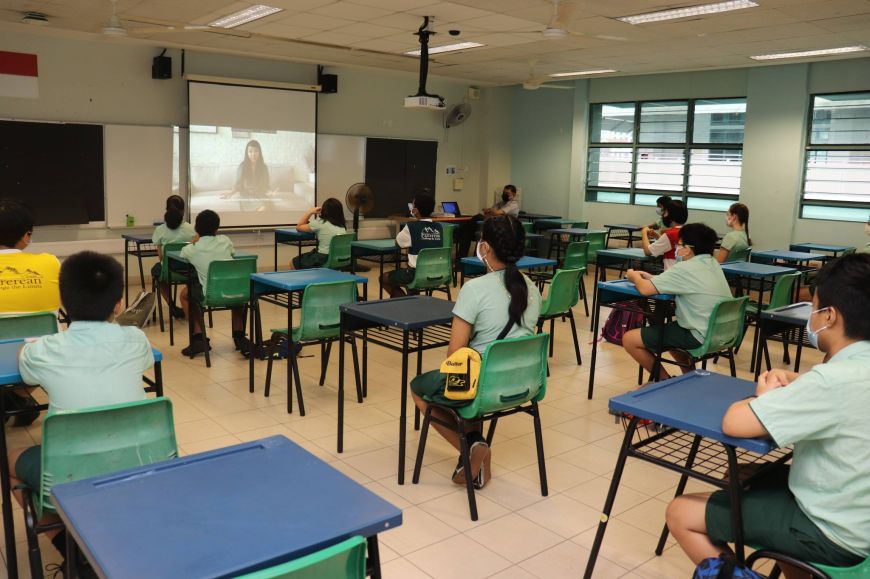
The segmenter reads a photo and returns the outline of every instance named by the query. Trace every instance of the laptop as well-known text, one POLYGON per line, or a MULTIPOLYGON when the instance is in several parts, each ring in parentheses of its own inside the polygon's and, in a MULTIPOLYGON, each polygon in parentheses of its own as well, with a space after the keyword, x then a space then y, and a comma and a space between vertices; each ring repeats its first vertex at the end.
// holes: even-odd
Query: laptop
POLYGON ((460 217, 461 215, 460 209, 457 201, 445 201, 441 203, 442 211, 446 214, 452 214, 456 217, 460 217))

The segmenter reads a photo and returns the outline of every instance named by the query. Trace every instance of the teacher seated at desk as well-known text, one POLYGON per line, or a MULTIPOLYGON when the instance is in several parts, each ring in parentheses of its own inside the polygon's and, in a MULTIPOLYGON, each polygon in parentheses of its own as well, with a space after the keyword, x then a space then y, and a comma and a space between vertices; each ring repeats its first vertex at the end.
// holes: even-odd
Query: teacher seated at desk
POLYGON ((516 186, 509 184, 504 186, 500 202, 495 203, 491 208, 483 208, 480 213, 471 218, 470 220, 460 223, 456 232, 458 248, 458 254, 460 258, 468 256, 470 250, 470 246, 473 239, 477 224, 485 218, 498 216, 509 215, 517 218, 519 213, 519 204, 516 198, 517 193, 516 186))
MULTIPOLYGON (((870 555, 870 429, 867 425, 867 411, 870 401, 870 255, 847 255, 829 263, 818 273, 812 313, 807 323, 807 339, 825 353, 825 362, 802 375, 779 368, 763 373, 759 378, 755 396, 732 405, 723 416, 722 429, 726 435, 742 438, 770 436, 779 447, 794 445, 792 464, 779 466, 752 484, 742 497, 743 534, 747 544, 781 553, 802 561, 842 567, 857 565, 870 555)), ((726 491, 684 495, 673 500, 667 510, 667 525, 693 563, 719 556, 734 537, 731 525, 729 496, 726 491)), ((807 576, 783 565, 787 579, 807 576)))

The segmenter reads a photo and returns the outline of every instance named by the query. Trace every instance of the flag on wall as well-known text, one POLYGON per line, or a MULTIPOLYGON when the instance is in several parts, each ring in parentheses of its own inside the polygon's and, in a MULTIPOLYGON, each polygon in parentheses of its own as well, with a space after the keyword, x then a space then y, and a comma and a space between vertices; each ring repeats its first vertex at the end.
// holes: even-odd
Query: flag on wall
POLYGON ((38 98, 38 78, 37 55, 34 54, 0 51, 0 97, 38 98))

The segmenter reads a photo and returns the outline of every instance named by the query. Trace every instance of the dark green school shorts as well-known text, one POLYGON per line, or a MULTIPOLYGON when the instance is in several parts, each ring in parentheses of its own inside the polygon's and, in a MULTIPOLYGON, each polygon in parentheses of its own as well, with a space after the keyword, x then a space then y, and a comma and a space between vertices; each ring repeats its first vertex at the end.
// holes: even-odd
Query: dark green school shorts
POLYGON ((190 283, 190 294, 189 298, 191 302, 199 304, 204 299, 204 295, 203 288, 198 278, 198 276, 194 276, 190 283))
POLYGON ((689 350, 697 348, 703 345, 692 334, 690 330, 680 327, 676 321, 662 325, 645 326, 641 328, 641 336, 644 347, 652 352, 659 353, 659 344, 662 343, 665 351, 672 349, 689 350), (664 339, 660 342, 661 331, 664 331, 664 339))
POLYGON ((32 489, 39 489, 41 482, 41 446, 37 445, 27 448, 19 457, 14 466, 16 477, 24 482, 32 489))
POLYGON ((446 381, 446 376, 438 370, 433 370, 419 375, 412 379, 410 385, 412 392, 418 396, 439 405, 453 407, 461 407, 466 406, 472 402, 472 400, 454 400, 444 397, 444 393, 446 381))
MULTIPOLYGON (((774 469, 752 484, 750 488, 743 492, 741 504, 743 521, 743 533, 746 544, 771 550, 791 556, 803 561, 835 566, 851 566, 860 563, 864 559, 841 548, 825 536, 822 532, 802 511, 788 487, 788 466, 774 469)), ((705 519, 708 537, 717 542, 733 542, 734 538, 731 523, 729 494, 725 491, 717 491, 711 495, 706 507, 705 519)))
POLYGON ((324 266, 328 260, 328 254, 319 253, 316 249, 297 256, 292 259, 292 262, 294 269, 301 269, 318 268, 324 266))
POLYGON ((414 280, 415 274, 415 268, 399 268, 388 273, 388 280, 390 284, 400 286, 405 286, 409 284, 414 280))

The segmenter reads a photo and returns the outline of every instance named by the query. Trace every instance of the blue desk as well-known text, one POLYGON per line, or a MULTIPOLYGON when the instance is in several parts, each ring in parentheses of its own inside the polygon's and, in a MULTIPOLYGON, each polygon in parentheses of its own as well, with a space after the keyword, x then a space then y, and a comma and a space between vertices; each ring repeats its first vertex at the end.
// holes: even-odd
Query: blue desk
POLYGON ((316 238, 315 233, 301 232, 294 228, 288 229, 274 229, 274 271, 278 270, 278 244, 291 245, 296 245, 298 249, 298 255, 301 255, 303 246, 311 246, 316 245, 316 238))
POLYGON ((129 306, 129 268, 128 263, 130 254, 138 257, 138 267, 140 275, 141 287, 142 291, 146 290, 144 275, 144 270, 142 260, 143 257, 153 257, 158 255, 157 247, 153 243, 151 234, 121 234, 124 241, 124 261, 125 283, 125 306, 129 306))
MULTIPOLYGON (((482 261, 476 257, 463 257, 460 259, 461 271, 461 284, 464 284, 465 278, 481 275, 485 274, 485 267, 482 261)), ((523 269, 530 270, 538 268, 548 268, 557 266, 557 260, 529 256, 524 256, 515 264, 518 269, 523 269)))
MULTIPOLYGON (((389 256, 394 259, 396 269, 400 268, 400 249, 394 239, 378 239, 374 240, 360 240, 351 242, 351 254, 352 258, 351 271, 355 273, 356 269, 356 260, 362 258, 370 258, 377 255, 379 265, 379 299, 383 299, 383 288, 380 282, 384 274, 384 265, 385 261, 389 256)), ((453 227, 452 223, 443 225, 453 227)))
POLYGON ((69 533, 102 578, 211 578, 236 576, 290 561, 338 543, 353 536, 366 536, 372 577, 380 577, 377 534, 402 525, 400 510, 281 435, 269 438, 80 481, 56 485, 52 490, 52 500, 69 533))
MULTIPOLYGON (((627 427, 584 577, 591 577, 627 458, 633 457, 682 474, 675 496, 683 494, 689 476, 731 492, 732 524, 736 532, 735 551, 739 562, 743 562, 742 518, 740 508, 742 486, 769 469, 782 464, 790 458, 791 452, 785 449, 778 449, 770 439, 738 439, 725 435, 721 429, 722 418, 730 405, 755 393, 755 383, 704 371, 696 371, 612 398, 609 405, 612 410, 629 415, 623 419, 627 427), (740 464, 758 465, 758 471, 741 479, 740 464), (651 421, 664 425, 662 432, 653 432, 644 424, 651 421), (723 450, 728 460, 722 459, 723 450)), ((669 532, 664 528, 656 552, 660 556, 669 532)))
POLYGON ((767 250, 765 251, 753 251, 751 256, 753 262, 775 264, 779 262, 797 265, 803 267, 807 267, 810 261, 823 261, 828 257, 825 255, 805 252, 778 250, 767 250))
POLYGON ((633 224, 605 224, 604 226, 608 231, 605 247, 609 247, 609 240, 614 239, 625 240, 627 243, 627 247, 633 247, 634 238, 634 233, 642 230, 644 227, 633 224), (613 233, 621 231, 626 232, 617 235, 613 233))
POLYGON ((850 249, 855 249, 854 246, 835 245, 806 242, 807 243, 790 244, 789 250, 795 252, 814 252, 814 251, 830 253, 832 258, 836 258, 841 253, 850 249))
MULTIPOLYGON (((1 460, 0 465, 0 493, 2 493, 2 517, 4 529, 4 539, 7 552, 7 569, 8 577, 15 579, 18 575, 11 493, 10 472, 7 460, 1 460)), ((0 340, 0 388, 23 384, 18 365, 18 353, 25 340, 22 339, 0 340)), ((162 363, 162 354, 159 350, 152 348, 155 361, 154 370, 154 381, 143 375, 143 381, 149 385, 145 388, 145 392, 153 392, 157 396, 163 396, 162 363)), ((6 430, 3 425, 6 419, 19 413, 20 411, 6 411, 4 397, 0 394, 0 456, 7 456, 6 430)), ((47 405, 40 405, 41 412, 48 409, 47 405)))
MULTIPOLYGON (((802 349, 805 344, 805 327, 813 309, 811 302, 801 302, 777 308, 765 310, 760 313, 760 319, 758 328, 759 336, 759 346, 755 366, 755 380, 758 380, 761 370, 762 355, 764 355, 768 370, 772 367, 767 346, 767 340, 772 336, 779 335, 784 348, 783 362, 789 363, 787 347, 789 343, 795 343, 797 348, 794 371, 799 372, 802 349), (795 331, 798 337, 793 338, 795 331)), ((812 347, 807 341, 806 346, 812 347)))
MULTIPOLYGON (((617 270, 620 277, 624 271, 630 268, 639 269, 654 265, 659 263, 658 259, 651 256, 647 256, 641 248, 630 248, 604 249, 598 250, 594 256, 595 268, 594 278, 598 281, 606 281, 607 277, 607 269, 612 268, 617 270)), ((596 290, 593 295, 593 311, 597 306, 598 294, 596 286, 596 290)), ((592 323, 589 328, 592 329, 592 323)), ((590 262, 592 257, 590 254, 590 262)))
POLYGON ((533 227, 536 231, 547 231, 556 228, 570 227, 577 223, 589 223, 579 219, 555 218, 540 218, 534 220, 533 227))
POLYGON ((518 215, 518 219, 522 221, 529 221, 533 222, 540 219, 561 219, 561 216, 555 215, 532 213, 520 211, 518 215))
MULTIPOLYGON (((633 283, 626 279, 620 279, 612 282, 601 281, 597 282, 593 307, 592 334, 593 336, 587 399, 592 399, 593 393, 598 344, 598 335, 600 323, 600 311, 602 307, 610 307, 617 310, 624 310, 639 313, 651 320, 651 324, 662 324, 673 315, 674 305, 674 296, 669 294, 658 294, 651 296, 644 296, 640 294, 633 283)), ((657 380, 661 356, 657 356, 652 375, 657 380)), ((660 352, 664 334, 660 334, 660 352)))
MULTIPOLYGON (((310 285, 317 283, 324 283, 350 281, 363 284, 363 296, 367 295, 368 278, 326 268, 313 268, 309 269, 251 274, 250 305, 249 309, 250 323, 254 337, 256 351, 261 351, 263 346, 258 300, 267 295, 287 294, 287 328, 293 328, 293 301, 290 294, 302 292, 310 285)), ((292 357, 288 355, 287 362, 288 414, 292 411, 292 357)), ((249 392, 254 393, 254 365, 255 351, 249 355, 249 392)), ((300 398, 300 413, 304 416, 304 407, 300 398)))

